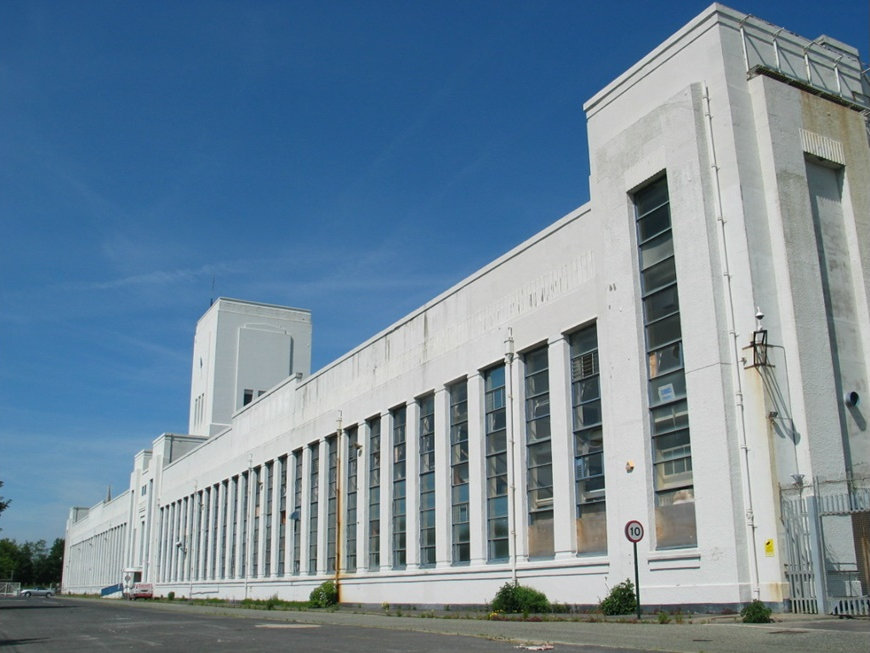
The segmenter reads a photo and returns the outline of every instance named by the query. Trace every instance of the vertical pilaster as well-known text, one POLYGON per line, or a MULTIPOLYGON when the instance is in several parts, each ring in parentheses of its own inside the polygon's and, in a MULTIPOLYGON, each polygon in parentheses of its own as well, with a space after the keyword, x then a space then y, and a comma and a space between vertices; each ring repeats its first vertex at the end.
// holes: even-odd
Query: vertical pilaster
POLYGON ((573 557, 576 547, 576 530, 574 526, 573 453, 573 435, 570 422, 571 406, 570 369, 570 347, 564 336, 560 335, 549 340, 548 344, 551 442, 553 485, 554 555, 557 560, 573 557))
POLYGON ((485 564, 487 539, 486 506, 485 442, 484 379, 478 372, 468 376, 469 474, 469 513, 470 541, 470 564, 473 566, 485 564))

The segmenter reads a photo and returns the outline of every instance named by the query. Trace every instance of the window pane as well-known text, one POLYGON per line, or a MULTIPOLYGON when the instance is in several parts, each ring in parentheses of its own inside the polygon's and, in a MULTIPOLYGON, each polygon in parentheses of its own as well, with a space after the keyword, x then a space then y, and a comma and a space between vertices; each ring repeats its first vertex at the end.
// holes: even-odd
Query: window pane
POLYGON ((506 451, 506 431, 499 431, 486 437, 487 454, 493 454, 506 451))
POLYGON ((549 440, 551 435, 550 422, 549 417, 545 417, 527 423, 527 442, 531 443, 543 440, 549 440))
POLYGON ((675 282, 676 281, 675 264, 673 258, 669 258, 642 272, 642 282, 644 294, 648 294, 653 291, 675 282))
POLYGON ((550 464, 552 461, 550 444, 547 442, 534 445, 528 446, 528 463, 529 467, 535 467, 546 464, 550 464))
POLYGON ((657 434, 688 426, 687 406, 686 400, 666 406, 655 408, 652 412, 653 433, 657 434))
POLYGON ((495 388, 503 387, 505 382, 505 371, 503 366, 488 370, 485 374, 485 388, 487 392, 495 388))
POLYGON ((651 406, 669 402, 685 397, 686 392, 684 375, 682 371, 679 371, 650 380, 649 385, 649 400, 651 406))
POLYGON ((690 451, 690 442, 688 429, 683 430, 655 437, 653 441, 654 455, 654 460, 657 462, 668 460, 689 455, 690 451))
POLYGON ((574 408, 574 430, 599 424, 601 420, 600 401, 597 401, 581 405, 574 408))
POLYGON ((547 392, 549 388, 548 379, 548 372, 545 368, 545 370, 526 377, 526 392, 527 396, 532 396, 547 392))
POLYGON ((665 203, 668 202, 669 197, 666 176, 651 184, 645 187, 635 195, 636 210, 638 217, 642 217, 647 213, 665 203))
POLYGON ((657 263, 673 255, 673 240, 671 232, 667 232, 643 244, 640 249, 640 261, 641 269, 645 270, 657 263))
POLYGON ((649 377, 654 378, 660 375, 683 367, 681 342, 677 342, 660 349, 652 352, 648 355, 649 377))
POLYGON ((680 317, 678 313, 671 316, 650 324, 646 329, 647 339, 647 348, 650 350, 658 348, 665 344, 673 342, 681 339, 681 334, 680 317))
POLYGON ((574 357, 586 352, 597 349, 597 327, 594 325, 582 329, 570 335, 571 351, 571 356, 574 357))
POLYGON ((602 449, 603 443, 603 437, 601 428, 589 429, 578 432, 575 437, 575 451, 577 455, 581 455, 598 451, 602 449))
POLYGON ((677 286, 673 285, 646 297, 644 300, 645 318, 646 322, 649 323, 676 312, 679 310, 679 306, 677 290, 677 286))
POLYGON ((638 231, 639 241, 643 242, 656 235, 668 230, 670 226, 669 204, 665 204, 638 220, 638 231))

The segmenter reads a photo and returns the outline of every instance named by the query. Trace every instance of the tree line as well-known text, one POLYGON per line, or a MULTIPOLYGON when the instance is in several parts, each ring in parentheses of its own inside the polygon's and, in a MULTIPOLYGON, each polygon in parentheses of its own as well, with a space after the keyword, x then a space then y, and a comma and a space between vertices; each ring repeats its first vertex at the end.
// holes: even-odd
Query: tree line
MULTIPOLYGON (((20 544, 14 540, 6 538, 0 540, 0 581, 20 582, 24 586, 28 585, 45 586, 60 586, 62 575, 64 548, 64 539, 58 537, 49 548, 45 540, 20 544)), ((11 501, 0 496, 0 516, 8 508, 11 501)), ((0 489, 4 486, 0 479, 0 489)))
POLYGON ((50 548, 44 540, 19 544, 14 540, 3 538, 0 542, 0 581, 20 582, 23 587, 28 585, 45 586, 55 586, 60 585, 62 574, 64 547, 64 538, 56 538, 50 548))

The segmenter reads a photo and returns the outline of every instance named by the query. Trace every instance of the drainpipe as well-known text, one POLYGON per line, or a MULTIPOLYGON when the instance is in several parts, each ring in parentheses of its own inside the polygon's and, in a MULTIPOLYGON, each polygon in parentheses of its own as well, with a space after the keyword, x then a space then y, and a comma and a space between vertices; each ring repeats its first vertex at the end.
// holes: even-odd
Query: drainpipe
POLYGON ((710 96, 708 86, 704 84, 705 115, 707 119, 707 134, 715 202, 716 218, 720 225, 721 233, 720 237, 723 273, 726 282, 728 319, 734 359, 734 371, 733 378, 737 388, 735 398, 738 415, 738 426, 740 446, 743 456, 743 489, 746 506, 745 518, 751 553, 750 572, 753 599, 760 599, 759 570, 754 512, 749 460, 749 448, 747 442, 744 399, 740 369, 742 362, 736 326, 732 281, 729 262, 724 218, 718 164, 713 133, 713 123, 710 105, 710 96))
POLYGON ((510 506, 511 550, 510 558, 512 583, 517 586, 517 532, 516 509, 516 459, 513 417, 513 378, 512 367, 515 356, 514 340, 512 334, 512 328, 508 327, 506 338, 504 342, 505 346, 506 382, 507 386, 506 425, 509 446, 510 464, 510 506))

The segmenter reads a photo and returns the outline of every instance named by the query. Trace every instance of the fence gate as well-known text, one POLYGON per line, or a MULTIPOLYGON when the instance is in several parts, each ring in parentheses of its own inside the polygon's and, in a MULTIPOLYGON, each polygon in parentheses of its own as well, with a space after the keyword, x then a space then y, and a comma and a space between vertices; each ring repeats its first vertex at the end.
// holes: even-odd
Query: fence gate
POLYGON ((867 593, 870 586, 870 488, 844 487, 845 483, 827 484, 815 482, 812 487, 781 489, 782 516, 785 529, 785 574, 791 590, 791 608, 793 612, 806 614, 823 613, 858 616, 870 616, 870 598, 867 593))

